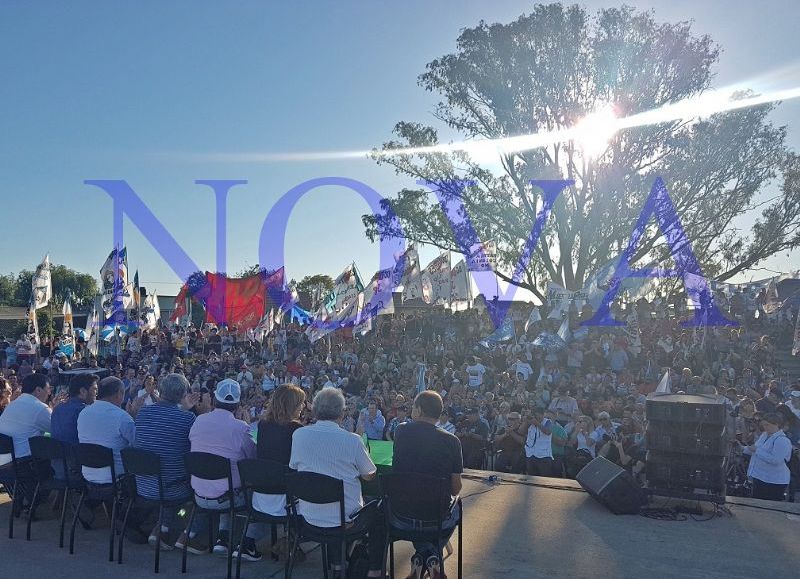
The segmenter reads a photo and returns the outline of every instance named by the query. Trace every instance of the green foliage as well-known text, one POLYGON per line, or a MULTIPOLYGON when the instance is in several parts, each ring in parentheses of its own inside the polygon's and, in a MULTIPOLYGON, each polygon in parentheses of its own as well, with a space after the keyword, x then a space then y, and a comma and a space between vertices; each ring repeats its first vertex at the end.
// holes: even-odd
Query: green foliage
POLYGON ((306 293, 310 295, 313 293, 314 288, 321 286, 324 292, 328 292, 332 290, 334 286, 334 280, 329 275, 321 274, 316 274, 309 276, 305 276, 296 286, 298 292, 302 293, 306 293))
MULTIPOLYGON (((768 117, 774 105, 763 105, 686 121, 672 121, 617 131, 601 152, 589 156, 578 140, 568 140, 525 151, 499 154, 492 164, 464 153, 391 154, 393 150, 439 144, 436 128, 404 121, 395 126, 396 139, 386 142, 375 159, 413 181, 472 180, 477 184, 460 195, 480 238, 497 242, 501 278, 508 281, 535 220, 541 192, 530 185, 530 179, 572 179, 576 184, 562 192, 520 285, 542 297, 542 289, 549 279, 570 289, 581 288, 588 276, 622 252, 656 176, 664 178, 692 247, 707 275, 723 280, 754 266, 772 254, 799 246, 800 208, 797 159, 789 156, 785 144, 786 127, 774 127, 768 117), (774 177, 782 173, 786 182, 780 192, 766 191, 774 177), (749 231, 740 229, 743 222, 757 222, 749 231)), ((492 139, 566 130, 597 109, 611 104, 617 117, 629 116, 702 94, 710 87, 721 49, 708 37, 693 35, 690 22, 666 23, 656 21, 652 12, 640 12, 630 7, 603 9, 592 15, 577 5, 534 5, 532 13, 507 24, 480 23, 460 34, 455 52, 429 62, 418 84, 441 97, 433 116, 464 139, 492 139)), ((446 249, 459 249, 436 198, 425 189, 403 189, 387 203, 401 219, 404 237, 446 249)), ((635 262, 640 265, 662 260, 668 251, 665 240, 653 224, 643 236, 635 262)), ((402 235, 385 213, 362 217, 369 239, 402 235)))
MULTIPOLYGON (((77 307, 88 307, 91 303, 98 290, 96 279, 92 275, 75 271, 63 265, 51 265, 51 275, 53 290, 53 306, 60 309, 69 291, 73 305, 77 307)), ((30 302, 33 271, 24 269, 15 276, 11 274, 4 276, 0 276, 0 304, 5 305, 25 306, 30 302)))

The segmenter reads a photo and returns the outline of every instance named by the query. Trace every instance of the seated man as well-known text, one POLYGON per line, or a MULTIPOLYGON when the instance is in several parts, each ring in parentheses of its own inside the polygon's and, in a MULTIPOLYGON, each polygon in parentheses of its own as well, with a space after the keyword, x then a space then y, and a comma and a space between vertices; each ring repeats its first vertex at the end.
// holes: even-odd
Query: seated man
MULTIPOLYGON (((393 471, 400 473, 415 473, 450 478, 450 486, 448 490, 447 503, 451 504, 451 497, 458 495, 462 488, 461 475, 463 468, 463 460, 459 438, 435 426, 442 412, 443 405, 441 397, 435 391, 425 391, 416 396, 412 409, 412 417, 413 421, 398 427, 395 437, 393 464, 393 471)), ((431 578, 439 578, 442 553, 436 553, 436 546, 430 543, 414 543, 415 551, 411 564, 413 577, 418 577, 421 571, 426 567, 431 578)), ((449 540, 457 524, 460 514, 456 508, 450 510, 443 523, 444 539, 449 540)), ((398 520, 393 522, 397 527, 412 529, 416 528, 413 521, 398 520)))
MULTIPOLYGON (((77 424, 79 414, 89 405, 95 402, 97 394, 99 377, 94 374, 79 374, 72 379, 68 387, 69 399, 65 402, 60 404, 53 409, 51 421, 51 437, 69 445, 77 445, 79 441, 77 424)), ((65 478, 61 461, 54 461, 52 465, 56 474, 56 478, 65 478)), ((70 466, 70 471, 77 467, 70 466)))
MULTIPOLYGON (((0 434, 8 435, 13 439, 15 456, 19 470, 27 474, 22 478, 51 476, 49 465, 35 464, 32 459, 28 439, 34 436, 40 436, 51 429, 51 411, 47 403, 51 393, 51 387, 45 374, 31 374, 22 379, 22 394, 8 405, 0 416, 0 434)), ((11 454, 0 455, 0 481, 8 488, 12 488, 15 477, 11 462, 11 454)), ((31 485, 25 485, 23 489, 24 496, 32 499, 33 489, 31 485)))
MULTIPOLYGON (((192 500, 192 492, 184 463, 184 457, 190 450, 189 433, 196 417, 184 407, 192 405, 187 398, 189 383, 183 375, 174 373, 168 375, 160 382, 160 402, 141 408, 135 418, 136 434, 135 447, 155 453, 160 457, 165 500, 177 504, 192 500)), ((154 528, 148 539, 154 546, 161 534, 161 549, 171 550, 176 539, 173 526, 179 506, 164 509, 160 528, 154 528)), ((153 477, 136 477, 137 493, 146 499, 159 500, 158 480, 153 477)))
MULTIPOLYGON (((98 386, 97 399, 94 403, 82 410, 78 416, 77 425, 79 442, 97 444, 114 450, 115 470, 118 477, 124 473, 124 469, 121 459, 120 450, 134 445, 135 439, 135 426, 132 417, 120 407, 124 397, 124 385, 121 379, 111 376, 100 381, 98 386)), ((87 481, 98 484, 108 484, 112 482, 110 468, 97 469, 83 466, 83 476, 87 481)))
MULTIPOLYGON (((197 416, 189 432, 191 451, 210 453, 230 459, 234 491, 234 506, 246 505, 246 497, 242 488, 237 465, 238 461, 248 458, 257 458, 256 444, 251 436, 249 425, 233 415, 238 410, 241 400, 241 387, 234 379, 225 379, 217 384, 215 391, 214 411, 197 416)), ((220 511, 217 540, 212 550, 215 554, 227 556, 231 543, 230 530, 232 522, 229 515, 230 498, 225 496, 228 491, 228 481, 224 479, 209 481, 191 477, 191 484, 196 504, 201 507, 220 511)), ((204 531, 209 523, 206 513, 197 513, 188 534, 184 532, 174 546, 182 550, 188 540, 187 550, 195 555, 208 552, 204 531)), ((242 558, 248 561, 259 561, 263 556, 256 548, 256 542, 263 534, 263 524, 250 524, 247 530, 242 558)), ((232 555, 237 556, 239 546, 232 555)))
MULTIPOLYGON (((359 436, 346 431, 340 427, 345 407, 344 395, 338 388, 324 388, 317 393, 313 400, 313 408, 317 423, 296 430, 293 435, 289 467, 297 471, 318 473, 342 480, 344 484, 345 514, 354 527, 369 529, 369 547, 370 569, 367 577, 383 577, 382 569, 385 546, 385 536, 380 515, 374 510, 360 510, 363 504, 359 478, 368 481, 373 479, 377 470, 359 436)), ((319 505, 299 501, 297 512, 311 525, 319 527, 338 527, 340 523, 339 506, 333 504, 319 505)), ((329 545, 330 560, 336 566, 341 560, 341 546, 337 543, 329 545)))

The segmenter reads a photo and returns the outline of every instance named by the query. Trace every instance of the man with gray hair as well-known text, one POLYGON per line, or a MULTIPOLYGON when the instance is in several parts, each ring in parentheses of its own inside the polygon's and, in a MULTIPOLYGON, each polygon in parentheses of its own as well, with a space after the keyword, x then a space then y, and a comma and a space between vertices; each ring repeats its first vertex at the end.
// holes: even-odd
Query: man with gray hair
MULTIPOLYGON (((343 393, 337 388, 323 388, 313 398, 313 408, 317 423, 295 430, 293 436, 289 467, 301 472, 314 472, 342 480, 344 484, 345 513, 352 525, 369 530, 370 577, 383 577, 382 570, 385 542, 385 534, 380 516, 372 509, 359 510, 363 507, 360 479, 367 481, 374 479, 377 470, 359 436, 341 428, 346 403, 343 393)), ((300 501, 297 507, 298 512, 310 525, 328 528, 340 526, 339 506, 334 504, 319 505, 300 501)), ((330 559, 334 566, 341 560, 341 544, 329 544, 330 559)))
MULTIPOLYGON (((165 500, 176 503, 192 500, 192 493, 184 464, 184 456, 190 451, 189 432, 195 420, 195 415, 189 411, 196 403, 196 395, 189 394, 190 385, 182 374, 172 373, 162 378, 159 389, 161 393, 160 402, 141 408, 136 417, 136 434, 135 447, 155 453, 160 457, 165 500)), ((161 534, 161 549, 171 550, 177 538, 176 529, 172 528, 172 524, 176 517, 178 507, 164 509, 163 521, 150 532, 149 542, 155 546, 158 534, 161 534)), ((159 492, 157 480, 153 477, 136 477, 138 494, 147 499, 159 500, 159 492)))

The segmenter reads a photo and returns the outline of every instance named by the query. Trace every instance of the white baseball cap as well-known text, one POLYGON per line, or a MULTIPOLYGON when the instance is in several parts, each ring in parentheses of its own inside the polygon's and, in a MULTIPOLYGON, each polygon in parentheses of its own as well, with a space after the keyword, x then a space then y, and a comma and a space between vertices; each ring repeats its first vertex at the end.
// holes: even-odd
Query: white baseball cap
POLYGON ((222 403, 239 403, 241 396, 241 387, 239 383, 232 379, 224 379, 217 384, 215 391, 215 396, 216 400, 222 403))

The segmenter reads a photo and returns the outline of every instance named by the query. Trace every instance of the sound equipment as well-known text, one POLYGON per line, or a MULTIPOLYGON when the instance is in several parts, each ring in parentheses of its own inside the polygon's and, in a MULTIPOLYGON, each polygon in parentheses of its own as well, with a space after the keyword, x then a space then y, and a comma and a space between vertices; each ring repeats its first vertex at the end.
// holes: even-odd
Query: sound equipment
POLYGON ((673 423, 710 424, 720 426, 726 426, 727 408, 724 396, 673 394, 651 393, 647 398, 646 405, 647 421, 652 421, 673 423))
POLYGON ((594 498, 604 505, 615 514, 637 514, 646 501, 645 493, 628 472, 615 464, 602 457, 597 457, 590 462, 580 471, 576 477, 577 482, 594 498))
POLYGON ((726 460, 729 446, 725 436, 725 427, 729 410, 724 397, 715 396, 653 393, 648 396, 646 406, 648 422, 646 434, 646 466, 647 492, 652 495, 665 496, 724 503, 726 492, 726 460))

